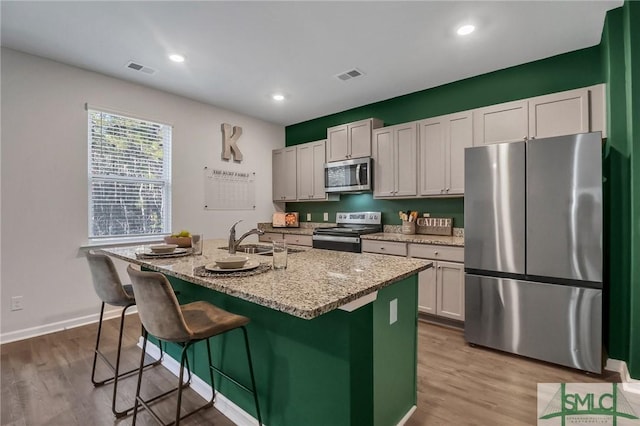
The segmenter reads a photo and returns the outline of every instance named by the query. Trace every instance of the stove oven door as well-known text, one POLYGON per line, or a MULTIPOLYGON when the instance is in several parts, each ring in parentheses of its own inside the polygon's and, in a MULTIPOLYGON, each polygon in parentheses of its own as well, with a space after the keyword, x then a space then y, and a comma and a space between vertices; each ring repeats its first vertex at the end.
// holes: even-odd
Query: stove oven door
POLYGON ((359 253, 362 251, 361 246, 361 239, 357 236, 342 236, 332 235, 314 234, 312 238, 312 247, 316 248, 340 251, 354 252, 359 253))

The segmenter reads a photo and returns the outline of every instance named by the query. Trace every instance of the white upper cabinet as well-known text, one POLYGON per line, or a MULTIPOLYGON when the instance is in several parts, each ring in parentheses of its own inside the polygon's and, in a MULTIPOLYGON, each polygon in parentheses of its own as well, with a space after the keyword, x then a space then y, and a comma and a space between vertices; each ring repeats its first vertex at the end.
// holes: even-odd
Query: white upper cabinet
POLYGON ((520 101, 510 102, 486 107, 474 110, 473 115, 473 144, 477 146, 487 144, 521 141, 525 140, 528 136, 528 100, 522 100, 520 101))
POLYGON ((332 127, 327 129, 327 139, 326 156, 327 162, 340 161, 355 158, 366 157, 371 156, 371 152, 372 130, 382 127, 383 123, 378 119, 372 118, 355 122, 332 127))
POLYGON ((273 201, 295 201, 297 196, 297 148, 293 146, 272 151, 272 166, 273 192, 272 191, 273 201))
POLYGON ((474 145, 520 141, 530 139, 550 137, 590 132, 601 131, 603 138, 607 137, 605 98, 605 84, 598 85, 572 90, 511 102, 495 105, 474 110, 474 145))
POLYGON ((473 146, 473 115, 471 111, 461 113, 449 115, 447 122, 448 142, 446 146, 448 150, 446 154, 445 193, 448 195, 464 195, 464 154, 465 148, 473 146))
POLYGON ((445 143, 446 120, 445 116, 442 116, 419 121, 420 150, 420 195, 442 195, 445 187, 445 143))
POLYGON ((419 151, 420 165, 420 195, 427 196, 447 196, 464 194, 464 149, 471 146, 473 142, 473 115, 471 111, 453 114, 419 121, 420 147, 419 151))
POLYGON ((373 131, 373 154, 372 152, 374 171, 374 197, 378 198, 391 197, 411 197, 417 195, 417 124, 414 122, 377 129, 373 131))
POLYGON ((590 128, 589 117, 589 90, 585 88, 536 97, 529 99, 529 138, 541 138, 589 132, 590 128))
POLYGON ((327 198, 324 188, 324 168, 326 148, 325 140, 296 145, 297 151, 297 196, 298 200, 323 200, 327 198))

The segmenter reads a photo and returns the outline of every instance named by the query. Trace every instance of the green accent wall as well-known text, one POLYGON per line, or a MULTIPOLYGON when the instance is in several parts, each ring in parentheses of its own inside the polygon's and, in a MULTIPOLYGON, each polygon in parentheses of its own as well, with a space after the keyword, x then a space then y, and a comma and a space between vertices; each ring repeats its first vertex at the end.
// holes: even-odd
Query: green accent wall
POLYGON ((640 378, 640 80, 640 41, 637 36, 640 25, 640 3, 627 0, 622 7, 609 12, 606 17, 601 46, 603 72, 607 86, 607 94, 609 138, 606 143, 603 166, 605 207, 605 275, 608 279, 606 296, 608 327, 608 349, 610 357, 626 361, 632 378, 640 378))
MULTIPOLYGON (((584 49, 482 75, 341 112, 286 127, 286 147, 325 138, 328 127, 372 117, 382 119, 386 126, 447 114, 510 101, 598 84, 604 82, 600 46, 584 49)), ((463 198, 384 200, 374 200, 372 194, 342 195, 339 202, 303 202, 287 203, 286 211, 298 211, 302 221, 306 221, 306 213, 311 213, 313 222, 322 222, 324 211, 329 213, 331 222, 335 221, 335 212, 363 210, 382 211, 384 224, 401 224, 397 211, 402 210, 414 210, 420 213, 429 212, 434 217, 454 217, 454 227, 464 227, 464 205, 463 198)))
POLYGON ((300 211, 300 221, 306 221, 306 213, 311 213, 311 222, 323 222, 323 212, 329 213, 329 222, 335 222, 335 212, 370 211, 381 211, 383 224, 402 224, 397 212, 409 210, 429 213, 434 217, 453 217, 453 227, 463 227, 464 216, 463 211, 464 198, 431 199, 427 198, 417 199, 383 200, 373 199, 372 194, 342 194, 339 202, 299 202, 287 204, 287 211, 300 211))
POLYGON ((630 331, 629 368, 633 377, 640 378, 640 39, 638 35, 640 31, 640 3, 627 1, 624 6, 626 17, 626 41, 628 45, 628 72, 630 76, 630 89, 627 93, 628 112, 631 152, 631 186, 630 190, 632 223, 631 228, 631 279, 630 298, 631 302, 630 311, 630 331))
POLYGON ((599 45, 592 47, 489 73, 429 89, 390 99, 292 125, 286 127, 286 146, 293 145, 326 138, 326 128, 333 126, 372 117, 382 119, 387 126, 505 102, 603 83, 603 73, 600 64, 601 57, 599 45))
MULTIPOLYGON (((416 402, 417 330, 417 274, 378 290, 377 300, 351 312, 336 309, 309 321, 302 319, 172 277, 168 277, 174 289, 180 291, 179 300, 181 304, 197 301, 208 301, 225 310, 251 318, 247 327, 259 397, 263 423, 272 426, 284 425, 333 426, 352 425, 395 426, 416 402), (390 301, 395 299, 398 307, 398 322, 389 325, 390 301)), ((250 384, 247 363, 241 331, 237 330, 211 339, 214 364, 246 385, 250 384)), ((214 376, 215 388, 252 416, 256 416, 252 397, 216 372, 214 376)), ((200 342, 189 350, 189 361, 193 372, 199 377, 209 383, 205 342, 200 342)), ((177 359, 180 348, 174 344, 168 344, 167 353, 177 359)), ((279 278, 286 281, 286 270, 279 278)))

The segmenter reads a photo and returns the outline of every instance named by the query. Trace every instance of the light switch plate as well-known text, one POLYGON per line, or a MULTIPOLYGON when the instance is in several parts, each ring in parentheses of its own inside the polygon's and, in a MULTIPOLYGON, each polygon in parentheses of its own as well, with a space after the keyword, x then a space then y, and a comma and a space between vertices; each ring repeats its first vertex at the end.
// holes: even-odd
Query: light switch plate
POLYGON ((311 220, 311 213, 307 213, 306 215, 306 219, 309 223, 311 220))
POLYGON ((396 321, 397 323, 397 299, 394 299, 390 301, 390 306, 389 323, 390 325, 395 323, 396 321))
POLYGON ((328 214, 329 213, 325 212, 323 214, 323 219, 324 221, 328 221, 329 219, 328 214))

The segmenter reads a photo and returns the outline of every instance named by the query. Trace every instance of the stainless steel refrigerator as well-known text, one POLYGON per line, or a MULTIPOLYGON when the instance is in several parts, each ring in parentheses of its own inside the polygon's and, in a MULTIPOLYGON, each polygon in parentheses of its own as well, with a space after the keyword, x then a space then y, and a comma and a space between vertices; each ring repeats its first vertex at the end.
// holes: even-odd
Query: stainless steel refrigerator
POLYGON ((468 342, 600 374, 602 366, 602 207, 601 134, 598 132, 468 148, 465 152, 465 337, 468 342))

